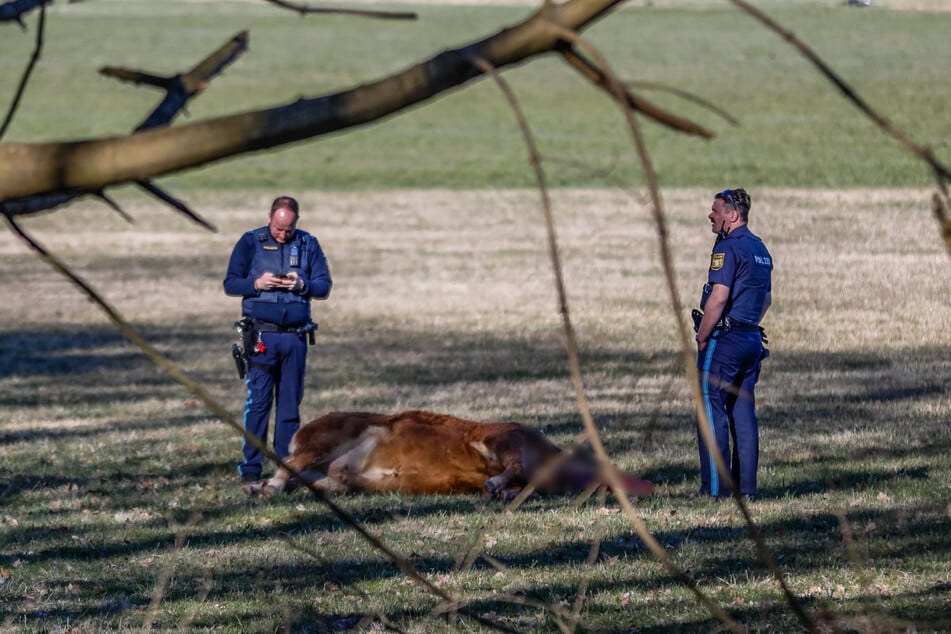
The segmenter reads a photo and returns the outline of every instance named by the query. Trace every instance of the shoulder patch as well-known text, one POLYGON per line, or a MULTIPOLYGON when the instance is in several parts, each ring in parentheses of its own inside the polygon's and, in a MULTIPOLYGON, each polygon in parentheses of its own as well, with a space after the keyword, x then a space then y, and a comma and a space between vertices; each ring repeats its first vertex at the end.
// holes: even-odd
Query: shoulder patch
POLYGON ((713 270, 719 270, 723 267, 724 263, 725 253, 713 253, 711 258, 710 269, 713 270))

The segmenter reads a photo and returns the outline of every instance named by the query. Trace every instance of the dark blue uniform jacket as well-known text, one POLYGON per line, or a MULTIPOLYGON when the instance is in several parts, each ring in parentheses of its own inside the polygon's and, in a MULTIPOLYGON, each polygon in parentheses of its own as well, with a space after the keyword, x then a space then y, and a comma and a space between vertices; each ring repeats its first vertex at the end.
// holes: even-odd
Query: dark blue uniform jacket
POLYGON ((277 243, 266 226, 244 234, 236 244, 231 255, 224 283, 224 290, 228 296, 243 296, 242 315, 282 326, 304 325, 310 321, 310 298, 327 299, 332 287, 332 281, 326 258, 316 238, 304 231, 296 230, 292 239, 284 244, 277 243), (285 290, 269 291, 255 291, 254 280, 264 273, 286 274, 294 270, 304 281, 304 288, 298 293, 285 290))
POLYGON ((713 248, 707 284, 704 288, 701 300, 701 309, 704 309, 713 284, 718 283, 731 288, 729 299, 722 315, 732 320, 750 324, 758 324, 763 312, 766 294, 771 292, 771 274, 773 265, 771 256, 762 241, 744 225, 733 230, 724 238, 717 241, 713 248))

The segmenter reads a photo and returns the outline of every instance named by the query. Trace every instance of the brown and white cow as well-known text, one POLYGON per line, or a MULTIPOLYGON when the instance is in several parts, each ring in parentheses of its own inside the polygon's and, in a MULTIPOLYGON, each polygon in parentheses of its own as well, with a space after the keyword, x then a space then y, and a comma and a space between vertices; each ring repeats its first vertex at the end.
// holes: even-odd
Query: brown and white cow
MULTIPOLYGON (((544 495, 580 491, 595 483, 604 484, 596 459, 584 451, 566 455, 537 430, 512 422, 479 423, 425 411, 407 411, 394 415, 353 412, 334 412, 313 420, 299 429, 291 442, 291 453, 286 460, 288 465, 312 481, 316 487, 328 492, 360 491, 423 494, 483 492, 511 499, 545 465, 554 459, 561 459, 558 467, 535 488, 544 495)), ((269 496, 284 490, 292 474, 283 467, 270 479, 243 488, 250 495, 269 496)), ((652 493, 655 485, 611 466, 629 496, 640 496, 652 493)))

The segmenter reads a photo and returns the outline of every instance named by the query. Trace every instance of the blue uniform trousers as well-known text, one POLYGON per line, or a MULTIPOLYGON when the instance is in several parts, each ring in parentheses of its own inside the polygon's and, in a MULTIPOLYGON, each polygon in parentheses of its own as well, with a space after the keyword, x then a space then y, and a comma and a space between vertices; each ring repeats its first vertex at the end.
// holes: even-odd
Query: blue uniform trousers
MULTIPOLYGON (((263 332, 261 337, 266 351, 251 357, 252 366, 249 370, 246 382, 248 393, 244 414, 244 429, 266 445, 271 406, 275 403, 274 452, 279 458, 288 456, 290 439, 300 426, 299 406, 302 401, 307 349, 305 335, 294 333, 263 332)), ((262 471, 262 452, 245 439, 242 449, 244 459, 237 469, 241 475, 260 476, 262 471)))
MULTIPOLYGON (((703 352, 698 355, 698 367, 706 414, 718 451, 730 468, 732 481, 738 485, 740 494, 756 496, 759 443, 754 391, 760 372, 763 347, 759 330, 733 330, 729 332, 715 331, 703 352)), ((701 494, 725 497, 732 494, 727 484, 719 476, 714 462, 698 430, 698 437, 701 471, 701 494)))

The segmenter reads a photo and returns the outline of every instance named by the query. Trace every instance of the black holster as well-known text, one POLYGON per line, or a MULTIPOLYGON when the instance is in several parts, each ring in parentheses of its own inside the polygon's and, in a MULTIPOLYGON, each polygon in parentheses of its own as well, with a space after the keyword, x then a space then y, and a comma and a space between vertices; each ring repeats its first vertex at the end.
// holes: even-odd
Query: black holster
POLYGON ((255 354, 255 329, 252 320, 248 317, 244 317, 234 323, 234 329, 238 335, 239 342, 232 345, 232 355, 235 361, 237 371, 240 379, 244 379, 247 376, 250 364, 250 357, 255 354))

